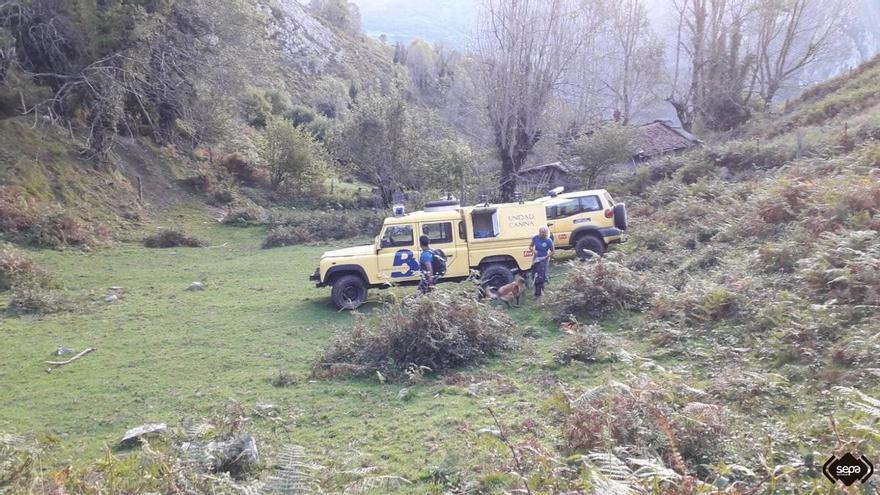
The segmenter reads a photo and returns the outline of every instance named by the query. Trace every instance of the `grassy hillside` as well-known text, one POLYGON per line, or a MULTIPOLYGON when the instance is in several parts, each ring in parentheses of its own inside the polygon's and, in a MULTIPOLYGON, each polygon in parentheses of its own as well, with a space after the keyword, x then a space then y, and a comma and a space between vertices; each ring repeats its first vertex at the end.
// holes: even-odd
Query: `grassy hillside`
MULTIPOLYGON (((227 430, 254 433, 263 457, 256 471, 237 482, 268 481, 289 444, 303 447, 301 472, 328 492, 403 493, 511 493, 527 484, 532 493, 655 493, 659 494, 828 493, 833 489, 820 470, 827 457, 853 451, 877 460, 880 378, 880 106, 875 99, 880 67, 876 61, 853 74, 817 88, 775 115, 751 124, 737 137, 650 165, 614 186, 616 197, 627 199, 632 222, 628 241, 599 261, 581 263, 564 254, 556 261, 548 298, 511 311, 518 347, 456 371, 401 379, 320 377, 310 372, 324 350, 353 327, 353 316, 331 308, 327 289, 317 290, 306 280, 322 250, 348 243, 260 250, 264 229, 221 226, 196 203, 165 210, 162 226, 178 226, 207 240, 210 247, 151 250, 129 241, 87 252, 33 250, 27 254, 54 274, 62 288, 46 290, 70 303, 63 312, 38 317, 5 315, 1 321, 0 374, 3 384, 0 430, 16 436, 0 435, 0 476, 13 491, 47 493, 46 482, 74 493, 174 492, 191 481, 192 466, 181 460, 180 444, 157 440, 144 447, 117 449, 116 442, 126 429, 145 422, 167 421, 184 439, 205 420, 209 439, 227 430), (44 363, 58 346, 98 350, 48 374, 44 363), (192 281, 205 282, 205 291, 186 291, 192 281), (116 301, 104 301, 111 287, 120 287, 116 301)), ((234 492, 234 483, 223 474, 194 474, 218 492, 234 492)), ((366 313, 411 292, 394 288, 396 297, 377 298, 366 313)), ((878 487, 877 477, 847 493, 873 493, 878 487)))

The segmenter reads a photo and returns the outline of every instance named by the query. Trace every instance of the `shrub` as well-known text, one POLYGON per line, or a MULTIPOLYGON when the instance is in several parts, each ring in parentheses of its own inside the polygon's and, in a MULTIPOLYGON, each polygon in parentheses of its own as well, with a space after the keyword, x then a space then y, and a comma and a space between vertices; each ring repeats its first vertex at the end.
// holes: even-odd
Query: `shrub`
POLYGON ((16 187, 4 186, 0 188, 0 232, 9 233, 16 233, 21 231, 25 231, 33 224, 35 214, 36 206, 32 198, 27 197, 22 189, 16 187))
POLYGON ((65 246, 82 247, 88 247, 94 245, 98 239, 108 236, 103 228, 91 229, 78 218, 59 211, 50 211, 38 217, 33 225, 26 231, 20 233, 20 237, 24 243, 34 246, 40 247, 57 248, 65 246))
POLYGON ((145 237, 143 242, 145 247, 152 248, 192 247, 205 247, 207 243, 197 238, 176 229, 164 229, 157 233, 145 237))
POLYGON ((57 290, 51 290, 42 288, 32 284, 25 284, 14 288, 12 295, 7 308, 8 312, 15 315, 30 314, 49 314, 67 311, 73 309, 73 303, 57 290))
POLYGON ((553 356, 555 361, 563 365, 568 365, 572 360, 582 362, 589 362, 594 360, 598 350, 604 344, 604 339, 598 328, 591 326, 586 327, 578 326, 574 333, 567 336, 563 342, 555 352, 553 356))
POLYGON ((301 127, 297 127, 287 120, 278 118, 272 118, 267 121, 264 145, 260 151, 261 158, 269 167, 271 185, 277 189, 283 184, 299 190, 305 189, 311 184, 317 182, 323 177, 328 158, 326 150, 309 131, 301 127))
POLYGON ((264 249, 301 244, 314 240, 314 233, 302 226, 286 226, 282 225, 280 226, 272 227, 269 231, 266 238, 263 242, 262 246, 264 249))
POLYGON ((314 121, 316 117, 314 110, 304 105, 294 105, 292 108, 283 114, 284 118, 288 119, 296 126, 308 124, 314 121))
POLYGON ((475 300, 463 290, 446 290, 439 288, 428 297, 421 297, 410 303, 398 302, 387 306, 370 317, 358 315, 353 329, 337 335, 336 340, 313 368, 313 375, 326 378, 335 374, 370 375, 378 371, 390 377, 402 377, 408 368, 437 372, 479 361, 513 345, 514 322, 507 314, 475 300))
POLYGON ((22 285, 28 285, 47 286, 49 279, 48 273, 42 268, 37 265, 23 253, 7 245, 0 245, 0 291, 8 290, 14 287, 22 285))
POLYGON ((13 187, 0 187, 0 233, 8 234, 10 238, 20 243, 38 247, 57 248, 65 246, 88 247, 95 244, 101 239, 108 237, 108 232, 102 225, 88 226, 81 220, 60 210, 60 208, 39 205, 19 188, 13 187))
POLYGON ((870 167, 880 168, 880 142, 874 141, 865 144, 859 151, 859 162, 870 167))
POLYGON ((259 225, 267 223, 268 219, 268 215, 264 209, 256 205, 246 204, 230 208, 221 223, 228 225, 240 226, 259 225))
POLYGON ((799 274, 808 288, 818 296, 834 298, 841 302, 855 304, 880 305, 880 243, 878 239, 879 234, 875 231, 853 231, 838 233, 825 233, 813 249, 813 254, 799 262, 799 274))
POLYGON ((273 386, 281 388, 291 386, 297 384, 298 380, 295 375, 286 368, 280 368, 276 377, 272 381, 273 386))
POLYGON ((212 194, 211 200, 212 204, 219 205, 225 205, 229 204, 237 200, 236 194, 231 188, 221 187, 212 194))
POLYGON ((243 183, 250 186, 267 186, 269 183, 269 172, 265 169, 254 164, 242 153, 236 152, 224 156, 219 162, 220 167, 230 173, 237 179, 243 183))
POLYGON ((795 245, 783 243, 775 243, 771 244, 764 244, 758 248, 757 255, 758 267, 767 272, 774 272, 793 273, 795 269, 797 260, 800 258, 801 252, 795 245))
POLYGON ((832 357, 835 363, 856 368, 870 368, 880 366, 880 339, 876 339, 876 330, 880 325, 877 317, 856 328, 842 341, 835 344, 832 350, 832 357))
POLYGON ((697 159, 691 160, 685 165, 677 170, 675 175, 677 179, 686 184, 693 184, 702 179, 718 176, 720 167, 717 167, 711 160, 705 159, 697 159))
POLYGON ((671 465, 678 465, 682 459, 693 468, 716 461, 723 453, 726 430, 724 410, 715 405, 691 402, 678 409, 674 401, 684 401, 685 397, 679 397, 645 377, 626 383, 611 382, 588 391, 571 403, 571 412, 563 426, 563 432, 568 448, 573 451, 608 451, 614 448, 624 448, 634 452, 656 451, 662 454, 671 465))
POLYGON ((652 310, 653 317, 676 322, 694 325, 734 318, 742 315, 745 305, 746 298, 740 293, 721 285, 698 281, 688 285, 678 292, 662 294, 655 299, 652 310))
POLYGON ((270 230, 263 244, 263 248, 268 248, 331 240, 335 240, 368 235, 375 235, 381 227, 385 217, 375 212, 333 211, 331 212, 312 212, 305 214, 300 214, 274 219, 270 230))
POLYGON ((725 167, 732 172, 737 172, 758 169, 767 169, 776 168, 795 158, 796 152, 794 148, 779 142, 768 142, 764 143, 751 140, 746 141, 732 141, 723 145, 715 147, 706 151, 706 156, 709 162, 713 162, 717 168, 725 167))
POLYGON ((213 194, 217 188, 217 180, 213 175, 203 173, 180 180, 183 186, 195 192, 205 194, 213 194))
POLYGON ((705 475, 705 466, 710 465, 722 457, 724 450, 724 438, 727 434, 727 415, 725 410, 718 405, 695 402, 689 402, 672 417, 670 424, 672 430, 667 432, 668 436, 673 437, 679 455, 691 466, 705 475))
POLYGON ((586 391, 571 403, 571 413, 563 425, 563 433, 569 450, 601 450, 610 445, 652 445, 658 447, 667 443, 654 424, 656 416, 660 414, 667 415, 671 414, 671 409, 664 399, 664 391, 660 386, 645 378, 629 383, 611 382, 586 391))
POLYGON ((566 319, 570 315, 596 317, 600 317, 616 310, 642 310, 646 309, 655 289, 646 276, 636 273, 617 263, 600 259, 577 263, 573 263, 567 279, 548 295, 548 304, 556 314, 557 319, 566 319))

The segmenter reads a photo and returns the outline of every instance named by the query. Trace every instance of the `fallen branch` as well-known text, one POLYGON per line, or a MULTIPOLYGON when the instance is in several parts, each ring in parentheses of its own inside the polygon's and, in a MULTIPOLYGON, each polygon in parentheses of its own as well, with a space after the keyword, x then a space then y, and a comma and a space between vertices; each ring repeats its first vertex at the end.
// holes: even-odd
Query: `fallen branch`
MULTIPOLYGON (((68 360, 64 361, 46 361, 46 364, 58 367, 66 365, 71 363, 87 354, 92 352, 96 350, 96 348, 92 348, 90 347, 79 353, 73 357, 68 360)), ((54 368, 49 368, 46 372, 51 372, 54 368)))
POLYGON ((511 453, 516 470, 516 474, 521 478, 525 491, 528 495, 532 495, 523 467, 522 463, 516 449, 505 432, 503 426, 490 406, 487 409, 494 421, 498 429, 498 437, 503 444, 507 446, 511 453))

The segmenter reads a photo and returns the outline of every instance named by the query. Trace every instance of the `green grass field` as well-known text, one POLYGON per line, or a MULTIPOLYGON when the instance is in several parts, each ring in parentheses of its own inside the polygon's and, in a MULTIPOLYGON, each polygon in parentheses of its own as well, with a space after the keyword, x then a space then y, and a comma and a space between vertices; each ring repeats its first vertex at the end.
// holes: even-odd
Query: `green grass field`
MULTIPOLYGON (((561 335, 530 302, 513 314, 529 332, 519 349, 456 375, 455 384, 441 377, 414 384, 382 384, 377 380, 309 380, 310 368, 336 332, 348 328, 352 315, 336 311, 329 299, 329 289, 316 289, 307 279, 323 250, 355 242, 342 240, 335 246, 306 246, 261 250, 262 229, 221 226, 204 214, 184 209, 169 218, 168 225, 180 225, 212 242, 209 248, 146 249, 136 242, 141 233, 130 234, 131 241, 86 253, 75 251, 34 251, 30 254, 57 277, 71 297, 83 299, 77 311, 38 318, 8 317, 0 321, 3 343, 0 347, 0 431, 57 439, 57 446, 44 461, 51 466, 89 462, 101 456, 106 447, 113 447, 126 429, 148 422, 179 424, 182 419, 207 417, 233 399, 251 412, 257 402, 273 403, 280 412, 280 422, 256 419, 248 426, 270 450, 288 442, 303 446, 320 464, 355 467, 377 466, 382 473, 399 475, 414 481, 429 479, 432 468, 462 462, 478 471, 480 459, 491 460, 497 451, 481 444, 475 431, 493 424, 485 408, 491 405, 511 425, 547 415, 559 379, 580 388, 603 380, 616 364, 553 366, 550 351, 561 335), (44 363, 60 345, 79 350, 94 346, 97 351, 48 374, 44 363), (290 370, 298 383, 280 388, 272 384, 280 369, 290 370), (114 304, 102 301, 110 286, 124 287, 124 295, 114 304), (402 402, 396 397, 403 386, 411 387, 411 399, 402 402), (193 280, 205 283, 205 292, 185 290, 193 280)), ((542 433, 549 444, 560 434, 557 427, 542 433)))

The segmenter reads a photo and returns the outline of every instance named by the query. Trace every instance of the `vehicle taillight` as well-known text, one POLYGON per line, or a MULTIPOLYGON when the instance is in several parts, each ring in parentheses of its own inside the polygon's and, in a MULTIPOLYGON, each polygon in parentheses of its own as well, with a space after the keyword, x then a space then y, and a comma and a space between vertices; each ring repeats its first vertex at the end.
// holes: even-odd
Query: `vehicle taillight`
POLYGON ((604 213, 606 218, 612 218, 614 215, 613 209, 606 209, 604 213))

